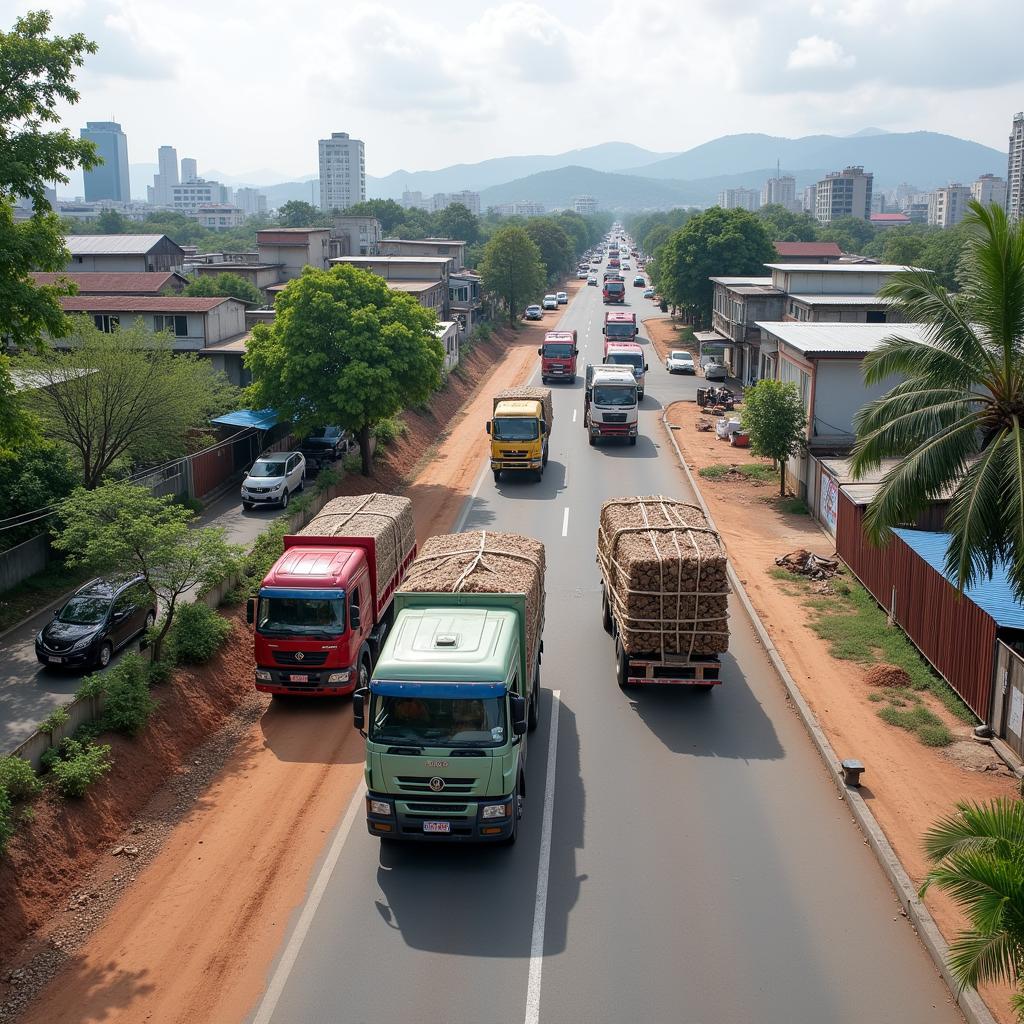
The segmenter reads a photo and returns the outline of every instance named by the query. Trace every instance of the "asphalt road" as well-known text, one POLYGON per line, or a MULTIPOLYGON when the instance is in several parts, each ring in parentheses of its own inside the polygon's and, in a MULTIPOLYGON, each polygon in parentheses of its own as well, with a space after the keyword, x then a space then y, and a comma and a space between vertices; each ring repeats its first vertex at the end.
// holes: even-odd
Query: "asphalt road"
MULTIPOLYGON (((44 668, 35 659, 34 636, 53 615, 56 606, 51 606, 7 633, 0 643, 0 757, 12 750, 34 732, 37 725, 56 707, 70 701, 81 682, 82 674, 44 668)), ((280 509, 242 510, 237 491, 232 490, 203 511, 198 521, 202 525, 223 525, 230 543, 250 544, 270 521, 280 515, 280 509)), ((114 660, 126 651, 139 649, 136 640, 121 650, 114 660)))
MULTIPOLYGON (((653 353, 637 446, 589 448, 581 422, 582 384, 556 389, 551 459, 541 483, 482 477, 464 527, 520 531, 544 540, 549 558, 541 726, 530 742, 527 804, 518 843, 512 848, 382 846, 365 832, 360 800, 340 826, 321 877, 301 914, 253 1018, 263 1024, 389 1024, 402 1020, 478 1024, 514 1022, 688 1024, 911 1024, 962 1020, 820 763, 736 600, 732 604, 732 650, 724 659, 724 684, 708 695, 689 691, 620 691, 614 680, 611 639, 601 630, 595 544, 599 504, 610 496, 664 493, 684 498, 690 495, 660 426, 662 403, 693 395, 699 380, 668 377, 653 353), (550 789, 550 857, 543 844, 550 789), (555 744, 549 726, 557 709, 555 744)), ((564 314, 560 327, 579 329, 582 360, 600 358, 602 307, 598 290, 587 286, 564 314)), ((648 316, 655 308, 630 287, 631 306, 648 316)))

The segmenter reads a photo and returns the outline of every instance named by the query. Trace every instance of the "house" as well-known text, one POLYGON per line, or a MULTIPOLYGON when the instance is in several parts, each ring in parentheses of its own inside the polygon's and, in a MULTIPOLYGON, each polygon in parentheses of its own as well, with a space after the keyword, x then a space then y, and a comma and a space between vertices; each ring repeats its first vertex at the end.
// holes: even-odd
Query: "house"
POLYGON ((72 272, 54 273, 36 272, 31 275, 36 285, 52 285, 70 281, 76 286, 79 295, 121 295, 154 296, 170 292, 180 292, 189 283, 186 277, 174 271, 144 272, 102 272, 82 273, 72 272))
POLYGON ((777 241, 773 243, 779 259, 789 262, 805 264, 816 264, 833 262, 839 259, 843 254, 837 242, 799 241, 777 241))
POLYGON ((445 357, 443 367, 445 373, 450 373, 458 363, 460 355, 459 347, 460 327, 459 323, 455 321, 440 321, 434 330, 435 335, 439 338, 445 350, 445 357))
POLYGON ((449 275, 449 313, 459 324, 462 333, 471 333, 482 318, 483 312, 481 281, 477 273, 466 269, 449 275))
POLYGON ((66 270, 78 273, 109 272, 141 272, 172 271, 180 269, 184 261, 184 250, 164 234, 113 234, 109 235, 68 235, 63 239, 71 255, 66 270))
POLYGON ((330 234, 330 258, 349 255, 376 255, 380 253, 382 230, 379 220, 371 216, 344 216, 335 217, 330 234))
POLYGON ((911 271, 913 267, 902 265, 871 263, 832 263, 828 264, 772 263, 764 265, 771 273, 773 285, 789 294, 843 295, 875 295, 896 274, 911 271))
POLYGON ((913 223, 912 218, 905 213, 897 212, 879 212, 870 214, 869 220, 872 226, 881 228, 898 227, 907 226, 913 223))
POLYGON ((416 295, 423 306, 437 310, 441 320, 450 320, 449 280, 454 260, 453 256, 437 256, 381 255, 364 257, 348 256, 335 258, 330 261, 332 265, 350 264, 385 278, 390 287, 416 295))
POLYGON ((276 264, 282 267, 280 281, 287 281, 299 277, 306 265, 327 270, 330 254, 330 228, 272 228, 257 231, 257 245, 260 265, 276 264))
POLYGON ((756 325, 758 320, 781 320, 784 313, 785 293, 773 285, 771 277, 741 277, 732 276, 710 278, 715 285, 713 298, 712 331, 699 332, 700 353, 704 358, 712 356, 728 366, 730 375, 741 381, 752 381, 758 378, 760 360, 759 355, 760 331, 756 325))
POLYGON ((419 240, 388 238, 380 241, 380 255, 401 256, 449 257, 453 259, 451 270, 456 271, 464 268, 466 241, 431 238, 419 240))
POLYGON ((200 225, 213 230, 226 230, 244 225, 247 215, 243 209, 231 203, 205 203, 199 205, 192 215, 200 225))

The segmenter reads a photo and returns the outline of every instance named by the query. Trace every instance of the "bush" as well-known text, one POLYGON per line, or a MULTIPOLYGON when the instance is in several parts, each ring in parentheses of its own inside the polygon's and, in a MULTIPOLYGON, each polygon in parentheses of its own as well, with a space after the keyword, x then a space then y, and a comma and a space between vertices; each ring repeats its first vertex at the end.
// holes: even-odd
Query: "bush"
POLYGON ((486 323, 479 323, 473 332, 472 339, 475 342, 485 342, 489 341, 492 335, 492 329, 490 325, 486 323))
POLYGON ((47 718, 38 724, 37 729, 42 732, 51 732, 67 723, 70 717, 66 706, 62 705, 54 709, 47 718))
POLYGON ((109 745, 97 745, 67 738, 61 745, 59 757, 51 762, 50 770, 53 776, 55 787, 62 796, 76 798, 81 797, 89 787, 109 771, 112 766, 109 756, 111 749, 109 745))
POLYGON ((84 677, 76 692, 76 696, 80 698, 93 697, 99 697, 106 691, 106 680, 102 673, 93 673, 84 677))
POLYGON ((14 833, 14 826, 12 812, 11 801, 5 792, 0 788, 0 856, 5 852, 8 844, 14 833))
POLYGON ((7 796, 11 802, 28 800, 38 795, 41 790, 42 785, 30 763, 17 756, 12 755, 0 758, 0 792, 7 796))
POLYGON ((150 686, 154 686, 163 684, 169 681, 175 664, 166 655, 158 661, 151 663, 148 668, 148 682, 150 686))
POLYGON ((203 603, 197 602, 182 606, 176 612, 174 622, 170 631, 168 648, 175 661, 187 664, 202 664, 212 658, 231 632, 231 623, 203 603))
POLYGON ((197 514, 203 511, 203 503, 199 500, 193 497, 183 494, 176 494, 173 499, 175 504, 189 509, 197 514))
POLYGON ((374 428, 374 434, 378 441, 385 446, 389 445, 407 432, 408 428, 404 421, 396 417, 389 417, 379 421, 374 428))
POLYGON ((134 736, 145 725, 156 706, 149 692, 148 668, 139 655, 132 654, 124 657, 113 669, 107 671, 105 685, 106 697, 102 719, 102 727, 134 736))

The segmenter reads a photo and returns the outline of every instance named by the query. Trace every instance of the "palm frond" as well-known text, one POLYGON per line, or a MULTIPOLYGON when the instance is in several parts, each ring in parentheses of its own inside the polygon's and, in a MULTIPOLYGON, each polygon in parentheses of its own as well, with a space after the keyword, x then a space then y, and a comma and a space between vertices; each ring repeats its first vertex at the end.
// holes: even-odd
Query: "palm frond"
POLYGON ((949 967, 962 989, 969 987, 974 988, 985 982, 998 982, 1015 983, 1018 979, 1018 963, 1019 951, 1010 937, 1003 933, 986 935, 973 932, 968 932, 958 936, 950 946, 949 967))
POLYGON ((984 803, 958 802, 956 812, 939 820, 924 834, 923 845, 929 860, 936 863, 950 854, 965 850, 992 849, 995 843, 1001 844, 1002 856, 1009 856, 1014 849, 1024 854, 1024 804, 1016 800, 994 799, 984 803))

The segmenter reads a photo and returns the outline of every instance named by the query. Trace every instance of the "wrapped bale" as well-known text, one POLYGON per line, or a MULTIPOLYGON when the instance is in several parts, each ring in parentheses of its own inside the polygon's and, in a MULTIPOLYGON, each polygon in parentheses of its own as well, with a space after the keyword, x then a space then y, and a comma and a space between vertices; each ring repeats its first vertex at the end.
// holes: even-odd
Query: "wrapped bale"
POLYGON ((728 600, 727 561, 721 542, 699 507, 661 496, 612 499, 601 506, 597 547, 608 596, 626 653, 655 653, 691 656, 724 653, 728 647, 728 600))
POLYGON ((494 409, 500 401, 518 401, 535 400, 541 402, 544 412, 544 418, 550 432, 553 422, 553 408, 552 391, 549 387, 526 386, 503 389, 493 396, 493 405, 494 409))
POLYGON ((416 541, 412 504, 408 498, 382 493, 372 493, 368 495, 344 496, 331 499, 312 520, 299 532, 298 536, 359 537, 372 538, 375 543, 377 572, 376 586, 378 594, 382 593, 398 572, 402 563, 414 549, 416 541))
POLYGON ((416 593, 508 593, 525 595, 527 613, 526 632, 528 653, 535 655, 543 625, 544 600, 545 551, 543 543, 528 537, 510 533, 486 531, 473 531, 465 533, 433 536, 424 545, 398 591, 416 593))

